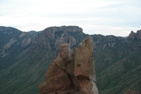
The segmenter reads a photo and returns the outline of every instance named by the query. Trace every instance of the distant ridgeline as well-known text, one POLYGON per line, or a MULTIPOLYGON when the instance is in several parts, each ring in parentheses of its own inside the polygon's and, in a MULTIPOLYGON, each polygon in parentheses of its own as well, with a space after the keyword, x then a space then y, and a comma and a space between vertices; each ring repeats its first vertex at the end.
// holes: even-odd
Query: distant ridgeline
POLYGON ((44 78, 45 73, 50 66, 50 62, 56 58, 59 51, 61 44, 68 43, 72 49, 77 47, 79 43, 87 37, 91 36, 94 42, 94 58, 96 73, 96 81, 98 88, 100 94, 141 94, 141 30, 138 30, 137 33, 131 32, 128 37, 124 38, 122 37, 118 37, 110 35, 111 36, 95 35, 89 35, 84 33, 81 27, 73 26, 50 27, 38 32, 34 31, 27 32, 23 32, 15 28, 9 27, 0 26, 0 94, 39 94, 39 89, 38 87, 41 82, 45 81, 45 76, 44 78))

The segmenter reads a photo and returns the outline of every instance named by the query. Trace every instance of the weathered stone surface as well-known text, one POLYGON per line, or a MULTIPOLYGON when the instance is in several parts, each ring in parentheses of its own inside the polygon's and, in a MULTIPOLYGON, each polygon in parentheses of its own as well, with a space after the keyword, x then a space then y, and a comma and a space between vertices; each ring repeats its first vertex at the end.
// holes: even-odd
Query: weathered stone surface
POLYGON ((63 31, 64 33, 67 32, 82 32, 83 31, 82 28, 81 28, 77 26, 63 26, 59 27, 55 26, 53 27, 49 27, 44 30, 45 36, 46 34, 49 38, 53 39, 55 37, 55 33, 58 32, 63 31))
POLYGON ((73 81, 74 77, 73 76, 73 72, 74 68, 73 70, 72 54, 68 44, 63 44, 60 49, 60 51, 56 59, 52 61, 52 62, 48 71, 47 72, 45 78, 46 76, 46 82, 42 83, 39 87, 41 92, 39 93, 42 94, 74 94, 69 92, 73 92, 75 91, 71 88, 74 88, 73 81), (52 93, 55 92, 57 93, 52 93))
POLYGON ((44 31, 44 35, 45 35, 50 39, 55 39, 55 45, 54 46, 56 50, 59 50, 59 48, 62 44, 67 43, 69 43, 71 47, 75 45, 76 45, 77 42, 75 38, 70 35, 69 33, 80 32, 84 31, 82 30, 83 29, 77 26, 63 26, 59 27, 53 26, 55 27, 50 27, 45 29, 44 31), (58 34, 61 34, 61 37, 58 37, 58 34), (62 31, 62 35, 61 33, 62 31))
POLYGON ((89 37, 80 44, 78 48, 74 49, 74 53, 73 54, 68 44, 63 44, 60 49, 60 51, 56 59, 52 61, 52 62, 49 69, 46 74, 45 79, 46 77, 46 81, 39 85, 40 90, 40 94, 98 94, 98 90, 95 81, 96 81, 95 76, 94 66, 93 57, 93 42, 91 38, 89 37))
POLYGON ((17 43, 17 40, 15 39, 10 39, 10 40, 6 45, 5 44, 3 48, 6 49, 10 48, 16 41, 17 43))
POLYGON ((75 76, 81 77, 82 76, 88 77, 90 79, 95 80, 94 72, 94 68, 93 55, 93 43, 91 38, 89 36, 86 41, 85 39, 84 42, 81 43, 78 47, 79 48, 75 48, 74 51, 74 58, 75 70, 74 74, 75 72, 75 76))
POLYGON ((59 48, 63 43, 67 43, 68 42, 69 43, 71 47, 75 45, 76 45, 76 41, 74 37, 70 36, 64 36, 62 35, 61 37, 56 39, 55 44, 55 48, 58 49, 59 49, 59 48))
POLYGON ((23 38, 26 34, 27 33, 23 32, 19 35, 19 38, 23 38))
POLYGON ((21 47, 24 47, 22 48, 29 46, 30 45, 32 40, 30 39, 32 38, 27 38, 26 40, 26 38, 22 40, 21 47))
POLYGON ((75 69, 74 73, 75 77, 77 77, 79 81, 80 88, 80 92, 84 92, 81 94, 98 94, 98 92, 95 82, 96 80, 94 68, 93 52, 93 42, 91 38, 92 37, 89 37, 81 43, 78 47, 79 48, 74 49, 74 59, 75 69))

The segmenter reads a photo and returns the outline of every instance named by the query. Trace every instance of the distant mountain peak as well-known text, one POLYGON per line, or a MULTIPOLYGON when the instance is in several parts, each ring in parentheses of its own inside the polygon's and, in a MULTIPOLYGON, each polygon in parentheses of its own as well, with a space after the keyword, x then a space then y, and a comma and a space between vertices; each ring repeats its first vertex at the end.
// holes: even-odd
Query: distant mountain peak
POLYGON ((130 34, 129 34, 128 38, 135 39, 135 34, 132 30, 130 34))
POLYGON ((137 33, 134 33, 132 30, 131 32, 128 37, 128 38, 135 39, 141 39, 141 30, 137 30, 137 33))
POLYGON ((59 31, 70 32, 82 32, 84 30, 78 26, 62 26, 60 27, 56 26, 52 26, 54 27, 49 27, 44 30, 45 31, 50 31, 55 32, 59 31))

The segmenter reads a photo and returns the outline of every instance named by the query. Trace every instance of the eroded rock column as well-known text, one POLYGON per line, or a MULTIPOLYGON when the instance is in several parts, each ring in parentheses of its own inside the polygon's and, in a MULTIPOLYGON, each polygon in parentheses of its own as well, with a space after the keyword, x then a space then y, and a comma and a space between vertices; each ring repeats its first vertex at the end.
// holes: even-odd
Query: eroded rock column
POLYGON ((96 83, 95 70, 94 66, 93 53, 93 42, 91 38, 92 37, 89 37, 81 43, 80 44, 77 49, 76 47, 74 50, 74 61, 75 69, 74 73, 75 77, 77 77, 79 82, 80 88, 80 94, 98 94, 98 90, 95 81, 96 83))
POLYGON ((57 58, 54 60, 52 62, 45 76, 46 80, 46 81, 39 85, 40 90, 40 94, 98 94, 97 86, 96 85, 95 81, 96 81, 94 65, 93 56, 93 42, 91 38, 89 37, 81 43, 78 47, 74 49, 74 52, 71 51, 69 46, 68 44, 64 44, 60 47, 60 51, 58 54, 57 58))
POLYGON ((72 81, 73 69, 74 71, 73 66, 74 66, 72 60, 72 53, 68 44, 63 44, 60 48, 60 52, 58 54, 57 58, 54 60, 52 62, 45 76, 46 80, 46 81, 39 85, 40 90, 40 94, 73 94, 74 90, 73 92, 74 86, 72 81))

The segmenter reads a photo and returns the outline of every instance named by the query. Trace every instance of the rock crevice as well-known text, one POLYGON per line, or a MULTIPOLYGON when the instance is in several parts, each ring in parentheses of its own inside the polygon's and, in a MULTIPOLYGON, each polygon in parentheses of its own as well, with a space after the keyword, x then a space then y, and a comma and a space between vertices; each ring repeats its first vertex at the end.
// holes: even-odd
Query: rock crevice
POLYGON ((40 90, 40 94, 98 94, 98 90, 95 81, 96 81, 94 65, 93 58, 93 42, 91 38, 89 36, 87 39, 82 42, 79 46, 72 51, 70 48, 69 44, 65 44, 61 45, 60 50, 56 59, 52 61, 52 62, 45 76, 46 79, 47 80, 39 85, 40 90))

